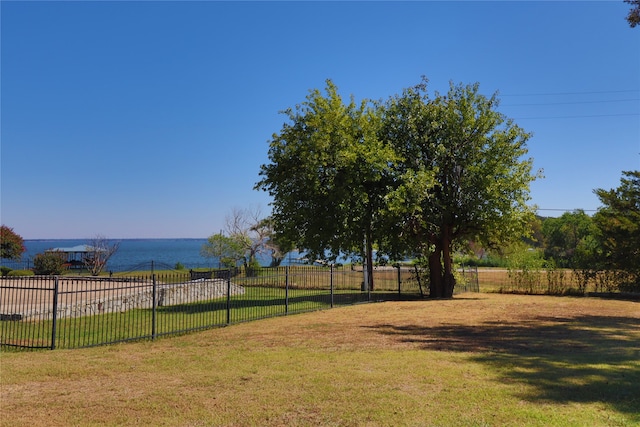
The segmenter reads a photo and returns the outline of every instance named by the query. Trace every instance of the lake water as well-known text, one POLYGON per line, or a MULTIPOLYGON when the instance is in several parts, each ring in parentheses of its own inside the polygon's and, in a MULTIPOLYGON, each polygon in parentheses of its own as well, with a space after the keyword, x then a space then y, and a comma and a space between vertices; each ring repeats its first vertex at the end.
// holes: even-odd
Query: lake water
MULTIPOLYGON (((200 249, 207 239, 125 239, 117 240, 120 244, 118 250, 110 259, 106 270, 117 272, 125 272, 141 270, 151 270, 152 260, 155 269, 173 269, 178 261, 187 268, 218 267, 218 260, 205 258, 200 255, 200 249)), ((27 251, 23 255, 23 260, 32 260, 35 255, 53 248, 67 248, 91 243, 86 240, 78 240, 65 239, 61 240, 24 240, 27 251)), ((296 253, 289 254, 282 265, 294 264, 300 255, 296 253)), ((258 259, 262 265, 268 266, 270 262, 270 257, 264 256, 258 259)), ((1 264, 13 268, 23 268, 15 265, 9 261, 2 260, 1 264)), ((116 243, 115 239, 111 244, 116 243)))

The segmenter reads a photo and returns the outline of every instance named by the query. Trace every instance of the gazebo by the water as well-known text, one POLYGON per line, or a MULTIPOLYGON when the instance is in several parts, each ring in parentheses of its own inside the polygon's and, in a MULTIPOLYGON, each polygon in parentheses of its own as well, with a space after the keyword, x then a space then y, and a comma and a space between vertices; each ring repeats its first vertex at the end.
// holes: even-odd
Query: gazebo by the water
POLYGON ((66 263, 67 267, 73 269, 77 269, 81 268, 85 265, 85 261, 93 255, 91 255, 97 251, 94 247, 87 245, 78 245, 73 247, 65 248, 61 247, 57 248, 53 248, 46 251, 47 252, 55 252, 64 253, 66 257, 66 263))

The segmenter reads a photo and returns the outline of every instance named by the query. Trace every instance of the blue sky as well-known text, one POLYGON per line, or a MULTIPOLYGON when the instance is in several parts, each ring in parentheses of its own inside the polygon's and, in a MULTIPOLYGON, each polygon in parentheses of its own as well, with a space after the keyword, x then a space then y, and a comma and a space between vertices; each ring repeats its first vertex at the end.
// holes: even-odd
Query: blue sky
POLYGON ((267 162, 268 141, 286 119, 278 112, 303 101, 311 88, 323 88, 330 77, 345 97, 384 99, 428 77, 431 90, 446 91, 449 82, 479 83, 483 94, 501 93, 501 110, 534 135, 529 142, 530 154, 547 178, 532 183, 531 196, 543 216, 562 214, 554 209, 598 209, 599 203, 592 189, 617 187, 623 170, 640 170, 640 28, 631 29, 624 19, 630 7, 621 1, 589 2, 1 2, 1 221, 26 238, 91 238, 98 234, 113 238, 176 237, 205 237, 220 230, 232 208, 260 207, 266 216, 269 211, 269 195, 253 190, 261 164, 267 162))

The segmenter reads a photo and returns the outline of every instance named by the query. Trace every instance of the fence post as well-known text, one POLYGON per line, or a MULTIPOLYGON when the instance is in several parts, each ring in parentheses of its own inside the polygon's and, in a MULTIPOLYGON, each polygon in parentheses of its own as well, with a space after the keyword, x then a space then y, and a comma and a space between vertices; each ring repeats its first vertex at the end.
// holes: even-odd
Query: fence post
POLYGON ((289 298, 289 266, 286 266, 285 269, 285 314, 288 314, 289 298))
POLYGON ((334 306, 334 266, 332 263, 330 266, 330 307, 333 308, 334 306))
POLYGON ((51 350, 54 350, 56 346, 56 337, 57 321, 58 301, 59 283, 58 276, 54 276, 54 284, 53 307, 52 331, 51 336, 51 350))
POLYGON ((227 314, 226 323, 229 324, 231 323, 231 318, 230 314, 231 306, 231 278, 232 270, 230 269, 228 270, 227 279, 227 293, 226 308, 227 314))
MULTIPOLYGON (((156 310, 157 304, 157 286, 156 277, 155 273, 152 273, 152 340, 155 340, 157 333, 156 327, 157 321, 157 314, 156 310)), ((152 262, 152 270, 153 268, 153 260, 152 262)))
POLYGON ((398 288, 398 295, 400 298, 401 294, 401 268, 400 264, 396 264, 395 266, 397 269, 398 288))

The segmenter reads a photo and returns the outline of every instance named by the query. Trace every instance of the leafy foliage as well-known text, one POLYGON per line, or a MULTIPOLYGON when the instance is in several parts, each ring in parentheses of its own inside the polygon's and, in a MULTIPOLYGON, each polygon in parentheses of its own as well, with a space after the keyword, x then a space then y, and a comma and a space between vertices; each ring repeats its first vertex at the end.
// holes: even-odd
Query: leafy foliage
POLYGON ((278 266, 286 253, 293 248, 290 242, 275 233, 272 218, 262 218, 260 209, 256 208, 244 209, 235 208, 226 218, 225 233, 221 232, 211 236, 201 249, 202 256, 208 258, 217 258, 224 267, 236 267, 240 261, 246 268, 252 271, 261 266, 256 256, 269 252, 272 258, 271 266, 278 266))
POLYGON ((12 228, 2 225, 0 228, 0 258, 19 260, 26 250, 23 239, 21 236, 14 232, 12 228))
POLYGON ((64 265, 66 262, 66 255, 64 252, 56 251, 46 251, 46 252, 38 254, 34 257, 34 273, 37 275, 59 275, 63 273, 65 268, 64 265))
POLYGON ((429 258, 431 295, 439 297, 452 297, 455 281, 452 266, 452 253, 454 246, 472 240, 491 245, 523 236, 533 215, 532 210, 527 206, 529 185, 537 176, 531 174, 532 160, 523 157, 527 154, 526 143, 530 135, 496 110, 498 103, 496 96, 488 98, 480 94, 478 85, 452 85, 446 95, 437 94, 433 100, 428 98, 425 79, 421 84, 407 90, 387 103, 383 120, 384 137, 402 158, 396 169, 399 186, 391 196, 391 208, 398 217, 393 221, 402 227, 400 245, 418 252, 429 258))
POLYGON ((508 274, 514 285, 517 289, 520 289, 532 294, 537 292, 541 285, 541 271, 544 265, 544 261, 541 252, 528 247, 522 243, 518 243, 511 246, 508 257, 508 274))
POLYGON ((6 276, 11 277, 22 277, 31 276, 35 275, 34 271, 30 270, 10 270, 6 275, 6 276))
POLYGON ((496 97, 487 98, 479 94, 478 85, 452 85, 447 95, 428 98, 425 79, 421 84, 406 90, 383 105, 368 102, 344 104, 332 82, 327 80, 326 97, 314 89, 304 103, 286 111, 290 121, 272 139, 269 152, 270 163, 261 167, 262 180, 255 187, 267 191, 274 197, 273 225, 285 239, 306 250, 313 258, 334 260, 340 253, 362 254, 368 266, 372 265, 373 246, 395 258, 408 255, 429 257, 432 297, 452 296, 455 282, 452 266, 452 251, 455 246, 470 239, 492 243, 520 237, 533 214, 527 206, 529 183, 537 177, 531 175, 532 160, 524 159, 528 134, 495 110, 498 103, 496 97))
POLYGON ((208 238, 206 243, 201 247, 201 255, 206 258, 217 258, 221 264, 220 267, 232 268, 237 266, 240 260, 244 259, 245 251, 245 244, 241 238, 225 236, 224 234, 220 233, 212 235, 208 238))
POLYGON ((640 291, 640 171, 628 171, 624 173, 619 187, 611 190, 598 189, 594 191, 604 206, 594 215, 594 220, 599 229, 603 251, 603 262, 605 267, 611 270, 616 270, 626 273, 619 278, 622 288, 640 291))
POLYGON ((542 231, 546 241, 545 258, 554 260, 558 267, 567 268, 593 268, 594 257, 597 253, 597 243, 596 239, 597 229, 596 225, 591 217, 581 210, 577 210, 573 212, 567 212, 557 218, 548 218, 543 221, 542 231))
POLYGON ((33 270, 10 270, 6 276, 11 277, 19 277, 34 276, 35 274, 33 270))
POLYGON ((348 105, 344 103, 335 86, 329 79, 326 84, 326 96, 317 90, 311 91, 304 103, 284 112, 289 120, 272 138, 268 155, 270 163, 261 166, 261 179, 255 187, 266 191, 273 197, 273 225, 281 239, 305 250, 310 258, 333 261, 342 253, 361 254, 371 267, 374 241, 380 234, 380 213, 386 202, 386 196, 393 182, 389 165, 395 161, 396 154, 378 139, 379 115, 374 105, 366 100, 357 105, 352 98, 348 105))
POLYGON ((629 24, 632 28, 637 26, 640 22, 640 0, 623 0, 632 6, 628 14, 626 19, 629 24))

